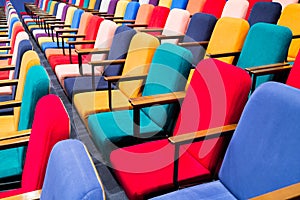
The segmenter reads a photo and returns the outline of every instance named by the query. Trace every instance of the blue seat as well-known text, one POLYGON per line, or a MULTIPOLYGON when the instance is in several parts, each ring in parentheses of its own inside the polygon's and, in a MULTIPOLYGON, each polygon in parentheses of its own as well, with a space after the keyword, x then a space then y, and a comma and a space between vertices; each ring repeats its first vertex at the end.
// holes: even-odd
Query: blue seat
POLYGON ((141 5, 137 2, 129 2, 127 5, 124 15, 123 19, 126 20, 135 20, 136 18, 137 13, 140 6, 141 5))
POLYGON ((105 195, 101 181, 96 171, 92 161, 87 150, 83 144, 79 141, 70 139, 59 142, 54 146, 49 159, 46 171, 45 179, 42 188, 41 199, 50 199, 54 200, 67 199, 96 199, 101 200, 105 199, 105 195))
POLYGON ((248 20, 250 26, 254 25, 255 23, 262 22, 274 24, 277 24, 277 22, 281 14, 282 7, 281 7, 280 3, 274 2, 259 2, 255 3, 250 13, 248 20))
POLYGON ((177 8, 185 10, 187 6, 188 0, 172 0, 172 5, 171 3, 170 9, 177 8))
MULTIPOLYGON (((108 65, 105 69, 103 76, 99 76, 95 76, 95 81, 96 85, 92 86, 92 76, 86 76, 71 78, 67 78, 64 80, 64 84, 66 92, 69 98, 72 98, 74 94, 82 92, 91 91, 95 88, 97 90, 103 90, 108 89, 108 85, 106 80, 104 80, 104 76, 116 76, 122 74, 123 63, 118 65, 108 65)), ((115 33, 109 53, 107 59, 109 60, 122 59, 126 58, 126 56, 129 46, 131 39, 135 35, 136 31, 126 26, 121 26, 116 29, 115 33)))
POLYGON ((300 138, 299 132, 300 128, 298 121, 300 110, 300 90, 275 82, 270 82, 262 85, 254 92, 247 104, 229 145, 219 173, 219 181, 199 185, 174 192, 153 199, 202 199, 248 199, 293 184, 300 182, 300 172, 299 174, 300 158, 298 155, 300 148, 299 144, 300 138))
MULTIPOLYGON (((94 114, 88 117, 88 125, 90 132, 97 147, 107 160, 112 150, 116 148, 116 146, 127 146, 136 143, 139 138, 143 138, 155 135, 159 136, 168 134, 172 132, 178 111, 176 106, 173 104, 168 104, 166 105, 154 106, 137 110, 139 117, 138 116, 140 126, 136 129, 133 127, 136 126, 133 121, 136 120, 133 110, 125 110, 94 114)), ((175 92, 184 90, 191 65, 192 57, 190 51, 170 43, 166 43, 159 46, 155 52, 145 83, 144 88, 142 93, 142 97, 175 92)))

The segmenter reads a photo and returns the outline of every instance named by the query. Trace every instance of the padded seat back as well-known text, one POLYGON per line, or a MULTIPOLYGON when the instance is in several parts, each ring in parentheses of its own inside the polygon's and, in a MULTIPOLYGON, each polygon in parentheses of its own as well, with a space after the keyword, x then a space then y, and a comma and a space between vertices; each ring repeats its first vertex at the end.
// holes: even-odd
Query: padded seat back
MULTIPOLYGON (((176 135, 190 133, 211 128, 219 127, 225 125, 233 124, 237 123, 247 100, 251 85, 251 80, 249 74, 245 71, 234 66, 215 59, 206 59, 199 62, 194 72, 189 86, 186 92, 186 96, 183 101, 178 119, 173 134, 176 135)), ((211 139, 204 142, 196 142, 191 145, 185 147, 190 155, 191 155, 210 171, 214 171, 218 161, 225 150, 228 141, 223 137, 221 138, 211 139)))
MULTIPOLYGON (((234 52, 241 51, 246 37, 249 29, 249 25, 247 21, 243 19, 239 18, 237 18, 223 17, 217 21, 215 28, 211 36, 206 52, 208 54, 213 54, 230 52, 234 52)), ((221 58, 217 58, 222 61, 230 64, 234 62, 234 57, 225 57, 221 58)))
POLYGON ((96 1, 97 0, 90 0, 89 2, 88 9, 94 9, 96 1))
POLYGON ((254 25, 255 23, 262 22, 274 24, 277 24, 277 22, 281 14, 281 6, 279 3, 271 2, 259 2, 255 3, 248 18, 248 23, 249 21, 250 26, 254 25))
MULTIPOLYGON (((67 10, 66 16, 65 19, 65 25, 71 25, 72 23, 72 22, 75 12, 77 9, 76 7, 69 7, 67 10)), ((75 18, 74 19, 75 21, 75 18)))
POLYGON ((71 28, 78 28, 81 20, 81 17, 84 12, 83 10, 79 9, 78 9, 74 11, 74 14, 72 19, 71 28))
POLYGON ((207 0, 189 0, 187 4, 186 10, 190 12, 191 15, 194 15, 196 13, 201 12, 206 1, 207 0))
POLYGON ((150 20, 154 7, 152 4, 142 4, 139 9, 137 13, 136 18, 135 24, 148 24, 150 20))
MULTIPOLYGON (((291 4, 287 6, 286 6, 281 15, 278 21, 278 25, 285 26, 289 28, 292 32, 293 35, 300 35, 300 14, 299 16, 300 8, 300 4, 291 4)), ((290 45, 288 55, 288 61, 294 61, 298 53, 298 51, 300 47, 300 40, 298 39, 293 39, 290 45)))
MULTIPOLYGON (((92 19, 93 15, 91 13, 85 12, 81 15, 81 16, 79 25, 77 34, 80 35, 87 35, 89 27, 91 26, 90 21, 92 19)), ((82 47, 82 45, 76 45, 76 47, 74 48, 81 49, 82 47)), ((82 38, 76 38, 76 41, 81 41, 84 39, 82 38)), ((94 20, 97 21, 98 18, 95 18, 94 16, 94 20)))
POLYGON ((126 20, 132 20, 136 19, 137 13, 139 9, 140 5, 140 3, 136 2, 129 2, 126 8, 125 13, 123 19, 126 20))
POLYGON ((242 18, 244 19, 246 15, 249 6, 249 2, 246 0, 237 0, 239 1, 233 0, 228 0, 225 5, 222 12, 221 18, 223 17, 227 17, 242 18))
POLYGON ((245 20, 246 18, 247 20, 249 16, 252 11, 254 5, 258 2, 272 2, 272 0, 248 0, 249 4, 248 10, 246 16, 245 20))
POLYGON ((59 3, 57 9, 56 15, 56 19, 61 19, 63 14, 63 10, 66 5, 65 3, 59 3))
POLYGON ((289 74, 288 79, 287 78, 286 84, 297 88, 300 89, 300 78, 299 80, 300 74, 300 54, 298 51, 298 54, 293 64, 293 66, 289 74))
MULTIPOLYGON (((292 38, 292 32, 287 27, 276 25, 264 23, 257 23, 251 27, 244 43, 244 45, 237 63, 237 67, 238 66, 244 69, 248 67, 252 67, 271 64, 284 62, 287 57, 288 53, 289 46, 292 38)), ((272 80, 273 76, 271 75, 264 75, 257 78, 256 87, 260 84, 269 80, 272 80)))
POLYGON ((281 4, 283 10, 287 5, 291 4, 298 3, 298 0, 272 0, 273 2, 277 2, 281 4))
POLYGON ((300 141, 300 134, 299 136, 300 127, 298 122, 300 110, 300 94, 299 90, 280 83, 270 82, 264 84, 255 91, 248 102, 227 150, 219 175, 220 180, 229 191, 238 199, 247 199, 300 182, 300 176, 299 172, 300 158, 298 155, 300 148, 298 141, 300 141))
MULTIPOLYGON (((56 143, 62 140, 68 139, 70 132, 70 121, 67 112, 60 99, 55 95, 51 94, 43 97, 38 101, 34 114, 34 118, 31 132, 25 159, 23 172, 21 186, 24 191, 31 191, 43 188, 42 187, 48 161, 51 150, 56 143), (45 114, 47 116, 45 119, 45 114)), ((43 69, 46 76, 46 73, 42 66, 36 66, 30 69, 33 70, 37 70, 38 67, 41 75, 43 69)))
POLYGON ((156 6, 153 10, 151 18, 148 25, 148 28, 163 28, 165 25, 168 15, 170 11, 170 9, 166 7, 160 6, 156 6))
POLYGON ((54 146, 49 158, 46 172, 45 179, 42 190, 41 199, 51 199, 55 200, 64 199, 92 199, 105 200, 105 194, 103 186, 90 156, 86 148, 80 141, 76 140, 65 140, 58 143, 54 146))
POLYGON ((172 0, 159 0, 159 2, 158 6, 162 6, 165 7, 170 8, 171 4, 172 4, 172 0))
POLYGON ((114 17, 124 17, 125 12, 126 10, 126 8, 129 2, 127 1, 126 1, 120 0, 122 1, 118 1, 117 4, 114 15, 114 17))
POLYGON ((172 0, 172 5, 171 3, 170 9, 179 8, 180 9, 184 9, 185 10, 187 6, 188 0, 172 0))
POLYGON ((109 0, 102 0, 101 3, 99 10, 99 12, 107 12, 108 10, 109 5, 111 1, 109 0))
MULTIPOLYGON (((142 96, 149 96, 153 95, 171 93, 173 92, 184 91, 186 84, 187 79, 190 71, 192 60, 192 56, 191 52, 184 48, 173 44, 166 43, 159 46, 155 52, 152 61, 144 87, 142 94, 142 96)), ((143 108, 142 111, 153 121, 161 127, 170 132, 173 127, 176 114, 175 105, 171 104, 168 104, 160 106, 154 106, 150 108, 143 108)))
POLYGON ((109 3, 107 10, 107 14, 115 15, 114 14, 116 10, 116 7, 119 0, 111 0, 109 3))
POLYGON ((221 15, 226 2, 226 0, 206 0, 206 1, 203 7, 202 12, 214 15, 216 18, 220 18, 221 15))
MULTIPOLYGON (((122 76, 147 74, 153 56, 156 49, 159 45, 158 39, 146 33, 137 33, 132 39, 127 54, 126 61, 122 72, 122 76)), ((141 93, 141 89, 143 81, 141 80, 136 80, 132 81, 119 82, 119 89, 128 97, 138 97, 141 93)))

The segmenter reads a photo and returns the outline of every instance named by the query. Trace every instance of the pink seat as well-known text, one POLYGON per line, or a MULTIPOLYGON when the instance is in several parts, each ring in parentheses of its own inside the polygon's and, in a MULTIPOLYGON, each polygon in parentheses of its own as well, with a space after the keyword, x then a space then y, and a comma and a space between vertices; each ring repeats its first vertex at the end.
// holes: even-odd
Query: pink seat
POLYGON ((249 2, 246 0, 228 0, 225 5, 223 9, 223 11, 221 17, 229 17, 238 18, 242 18, 244 19, 247 13, 248 8, 249 6, 249 2))

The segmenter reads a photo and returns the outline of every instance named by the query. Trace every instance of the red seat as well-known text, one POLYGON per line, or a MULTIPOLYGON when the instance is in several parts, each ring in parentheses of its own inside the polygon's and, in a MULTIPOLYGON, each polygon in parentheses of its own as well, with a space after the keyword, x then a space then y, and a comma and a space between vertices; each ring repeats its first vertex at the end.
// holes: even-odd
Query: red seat
POLYGON ((288 78, 286 82, 286 84, 297 88, 300 89, 300 51, 299 51, 295 60, 292 68, 289 74, 288 78))
MULTIPOLYGON (((243 70, 231 65, 212 59, 207 59, 200 62, 195 71, 183 102, 173 135, 180 135, 210 128, 237 123, 244 106, 247 100, 250 89, 251 81, 250 76, 243 70)), ((124 148, 117 149, 111 153, 110 161, 117 178, 130 199, 141 199, 158 192, 169 189, 174 189, 173 178, 174 146, 165 139, 124 148)), ((212 178, 216 172, 221 159, 230 138, 223 137, 218 139, 211 139, 204 142, 196 142, 189 146, 184 146, 180 150, 178 180, 180 184, 206 181, 212 178)))
POLYGON ((205 13, 214 15, 216 18, 220 18, 224 7, 226 2, 226 0, 206 0, 206 1, 203 7, 202 12, 205 13))

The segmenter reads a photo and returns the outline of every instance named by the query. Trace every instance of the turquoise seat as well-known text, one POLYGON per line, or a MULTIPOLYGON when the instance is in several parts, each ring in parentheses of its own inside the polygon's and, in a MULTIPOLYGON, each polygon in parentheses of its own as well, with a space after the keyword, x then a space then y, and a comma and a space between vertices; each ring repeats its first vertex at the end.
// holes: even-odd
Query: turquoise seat
MULTIPOLYGON (((18 127, 18 131, 26 130, 31 128, 33 120, 34 110, 35 112, 35 107, 39 99, 49 93, 50 81, 46 71, 43 66, 37 65, 39 66, 34 66, 29 69, 26 78, 24 88, 24 92, 20 109, 20 114, 18 127)), ((0 158, 1 162, 0 169, 0 179, 2 178, 16 176, 21 175, 23 166, 24 152, 24 147, 14 148, 0 151, 0 158)))
MULTIPOLYGON (((140 127, 134 130, 134 110, 126 110, 95 114, 88 117, 88 126, 97 148, 100 150, 104 157, 108 160, 111 151, 121 146, 127 146, 139 142, 139 138, 146 138, 163 134, 165 136, 173 130, 173 126, 175 122, 178 110, 177 106, 173 104, 165 104, 167 105, 162 105, 139 109, 139 119, 140 127)), ((171 93, 184 90, 189 72, 191 67, 192 59, 192 55, 190 51, 184 48, 171 44, 167 43, 159 46, 156 51, 152 60, 147 78, 146 77, 144 88, 142 94, 143 97, 161 94, 171 93)))

